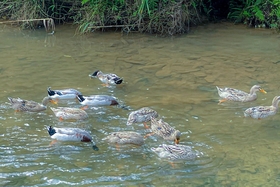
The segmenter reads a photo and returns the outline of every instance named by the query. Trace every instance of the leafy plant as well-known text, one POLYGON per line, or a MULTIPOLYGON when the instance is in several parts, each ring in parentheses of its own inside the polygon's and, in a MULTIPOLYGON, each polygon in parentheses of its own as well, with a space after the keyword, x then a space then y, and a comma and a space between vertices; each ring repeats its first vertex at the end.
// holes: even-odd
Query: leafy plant
POLYGON ((238 1, 230 0, 230 11, 228 15, 228 18, 233 20, 236 22, 242 22, 249 25, 249 26, 260 27, 278 28, 279 30, 280 22, 280 0, 264 0, 266 1, 260 0, 240 0, 238 1))

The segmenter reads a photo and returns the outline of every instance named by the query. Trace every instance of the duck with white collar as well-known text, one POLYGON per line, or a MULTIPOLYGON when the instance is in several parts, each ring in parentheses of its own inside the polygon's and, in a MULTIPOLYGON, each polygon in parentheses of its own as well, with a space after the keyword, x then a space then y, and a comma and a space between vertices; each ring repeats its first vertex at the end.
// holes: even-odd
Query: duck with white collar
POLYGON ((52 139, 53 139, 56 141, 67 141, 86 142, 90 142, 93 144, 92 148, 94 149, 92 150, 98 151, 99 149, 96 145, 91 135, 86 131, 82 129, 78 128, 58 128, 50 126, 51 127, 47 128, 48 132, 52 139))
POLYGON ((119 104, 115 97, 107 95, 92 95, 88 96, 78 95, 76 97, 80 103, 81 104, 87 106, 96 106, 94 107, 100 106, 104 106, 119 105, 119 104))
POLYGON ((75 89, 70 88, 66 89, 56 90, 51 90, 51 87, 49 87, 47 88, 48 96, 49 97, 53 99, 75 99, 76 97, 76 95, 80 95, 83 94, 79 91, 75 89))

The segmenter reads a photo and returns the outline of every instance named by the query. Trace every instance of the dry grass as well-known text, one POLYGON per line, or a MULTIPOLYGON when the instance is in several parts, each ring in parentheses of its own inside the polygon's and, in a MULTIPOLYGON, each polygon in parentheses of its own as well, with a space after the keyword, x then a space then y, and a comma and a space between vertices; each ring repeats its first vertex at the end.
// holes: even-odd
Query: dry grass
POLYGON ((21 22, 29 23, 31 22, 35 22, 39 23, 37 22, 42 21, 43 24, 46 31, 47 32, 51 32, 52 34, 55 30, 55 24, 53 19, 51 18, 44 18, 40 19, 34 19, 20 20, 8 21, 4 21, 0 22, 0 24, 11 24, 15 23, 19 24, 21 22))

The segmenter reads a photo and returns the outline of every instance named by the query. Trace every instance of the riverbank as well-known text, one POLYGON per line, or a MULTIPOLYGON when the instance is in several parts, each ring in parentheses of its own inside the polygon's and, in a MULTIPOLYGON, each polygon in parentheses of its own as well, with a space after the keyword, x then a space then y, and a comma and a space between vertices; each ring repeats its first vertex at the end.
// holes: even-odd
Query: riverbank
POLYGON ((270 28, 278 30, 280 26, 280 0, 268 0, 264 2, 254 1, 235 1, 231 0, 225 1, 220 0, 216 1, 192 0, 170 1, 147 0, 135 1, 126 1, 122 0, 110 1, 82 0, 61 0, 57 1, 49 0, 36 1, 32 0, 20 1, 22 0, 5 0, 0 3, 0 17, 6 20, 8 23, 13 22, 18 24, 23 28, 35 28, 39 26, 44 26, 46 30, 54 30, 54 25, 71 22, 76 25, 78 33, 86 33, 98 30, 118 29, 122 32, 127 33, 134 31, 142 33, 148 33, 173 36, 177 34, 188 33, 191 27, 211 22, 219 22, 222 20, 232 21, 236 23, 242 23, 252 27, 270 28))

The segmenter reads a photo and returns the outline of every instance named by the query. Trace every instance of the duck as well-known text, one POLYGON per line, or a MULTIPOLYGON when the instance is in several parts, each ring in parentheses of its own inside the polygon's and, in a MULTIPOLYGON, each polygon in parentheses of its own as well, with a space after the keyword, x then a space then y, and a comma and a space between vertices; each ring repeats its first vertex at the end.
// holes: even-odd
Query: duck
POLYGON ((20 98, 16 98, 8 97, 8 101, 9 100, 11 104, 13 109, 18 112, 24 111, 33 112, 39 112, 43 111, 47 109, 47 104, 50 102, 54 104, 57 104, 57 102, 52 99, 48 97, 44 97, 42 101, 42 103, 40 103, 30 100, 25 100, 20 98))
POLYGON ((139 133, 132 131, 122 131, 118 132, 113 132, 102 140, 107 140, 109 143, 118 145, 131 144, 135 145, 139 145, 139 146, 144 144, 144 140, 143 135, 142 137, 139 133))
POLYGON ((88 118, 88 116, 87 112, 82 109, 78 108, 64 107, 60 107, 56 108, 50 107, 51 111, 52 110, 56 117, 57 117, 61 120, 59 121, 66 120, 83 120, 88 118))
POLYGON ((128 126, 133 124, 134 123, 143 123, 143 124, 145 128, 150 128, 147 125, 147 121, 148 123, 151 119, 151 117, 158 117, 158 113, 154 110, 148 107, 144 107, 130 113, 128 118, 127 120, 127 124, 128 126))
MULTIPOLYGON (((91 135, 86 131, 82 129, 78 128, 60 128, 49 126, 47 129, 49 134, 53 140, 54 139, 56 141, 67 141, 86 142, 90 142, 93 144, 92 148, 94 149, 92 150, 98 151, 99 149, 96 145, 91 135)), ((52 142, 51 144, 53 144, 52 142)))
POLYGON ((51 87, 48 87, 47 90, 48 94, 48 98, 49 97, 53 99, 75 99, 76 97, 76 95, 80 95, 83 94, 79 91, 75 89, 69 88, 70 89, 55 90, 51 90, 51 87))
POLYGON ((85 96, 78 94, 80 95, 76 95, 76 97, 80 103, 80 104, 88 106, 104 106, 117 105, 119 104, 115 97, 107 95, 95 95, 85 96))
POLYGON ((175 144, 179 144, 180 140, 181 132, 172 127, 166 122, 163 121, 163 119, 156 120, 158 119, 151 117, 151 127, 152 133, 149 134, 144 137, 146 137, 155 134, 161 137, 166 140, 170 140, 175 142, 175 144))
POLYGON ((115 74, 111 73, 106 74, 99 70, 96 71, 89 75, 91 79, 92 78, 97 78, 106 85, 104 85, 104 86, 115 85, 121 84, 123 81, 124 80, 115 74))
POLYGON ((270 106, 257 106, 249 108, 244 111, 244 116, 247 117, 251 117, 255 119, 259 119, 269 117, 267 116, 275 115, 277 113, 278 109, 278 105, 280 100, 280 96, 275 96, 272 101, 272 105, 270 106))
POLYGON ((160 158, 175 161, 175 160, 179 160, 190 159, 188 160, 194 159, 200 155, 198 151, 193 150, 193 148, 189 146, 179 144, 171 145, 166 144, 162 144, 157 147, 153 147, 150 149, 160 157, 160 158))
POLYGON ((224 102, 228 100, 231 101, 244 102, 248 102, 253 101, 257 99, 257 95, 256 92, 259 91, 262 93, 268 93, 263 89, 262 89, 260 85, 255 85, 250 89, 250 93, 247 93, 243 91, 236 89, 227 87, 223 88, 221 88, 217 86, 216 87, 218 91, 219 96, 222 98, 219 102, 220 103, 224 102))

